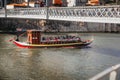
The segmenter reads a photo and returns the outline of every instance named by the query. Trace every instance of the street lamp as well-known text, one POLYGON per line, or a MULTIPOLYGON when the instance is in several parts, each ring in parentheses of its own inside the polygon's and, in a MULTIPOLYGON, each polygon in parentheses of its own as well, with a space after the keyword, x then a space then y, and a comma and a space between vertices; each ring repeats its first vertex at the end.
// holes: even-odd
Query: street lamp
POLYGON ((48 24, 48 17, 49 19, 48 10, 48 0, 46 0, 46 28, 48 24))
POLYGON ((48 7, 48 0, 46 0, 46 7, 48 7))
POLYGON ((49 16, 48 15, 48 6, 49 8, 48 4, 48 0, 46 0, 46 4, 47 12, 46 17, 47 21, 49 16))
POLYGON ((116 0, 116 5, 118 5, 119 1, 120 0, 116 0))
POLYGON ((3 2, 4 1, 0 0, 0 5, 1 9, 3 6, 3 2))
POLYGON ((29 4, 30 0, 28 0, 27 3, 27 7, 29 7, 29 4))
POLYGON ((7 19, 7 0, 4 0, 4 4, 5 12, 5 16, 7 19))

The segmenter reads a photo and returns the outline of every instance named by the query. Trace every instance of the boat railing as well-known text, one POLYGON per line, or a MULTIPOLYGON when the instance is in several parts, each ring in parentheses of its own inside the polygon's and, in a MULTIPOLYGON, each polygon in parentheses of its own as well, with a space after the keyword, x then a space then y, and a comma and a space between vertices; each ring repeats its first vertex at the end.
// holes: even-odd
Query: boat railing
POLYGON ((80 39, 60 39, 54 40, 56 39, 52 40, 41 40, 41 42, 49 42, 62 41, 78 41, 80 39))
POLYGON ((120 80, 120 64, 118 64, 116 65, 111 67, 107 69, 93 77, 88 80, 120 80))
POLYGON ((66 39, 60 38, 56 38, 52 39, 48 38, 41 39, 41 42, 49 42, 62 41, 80 41, 80 40, 79 36, 78 38, 76 37, 74 38, 64 38, 66 39))

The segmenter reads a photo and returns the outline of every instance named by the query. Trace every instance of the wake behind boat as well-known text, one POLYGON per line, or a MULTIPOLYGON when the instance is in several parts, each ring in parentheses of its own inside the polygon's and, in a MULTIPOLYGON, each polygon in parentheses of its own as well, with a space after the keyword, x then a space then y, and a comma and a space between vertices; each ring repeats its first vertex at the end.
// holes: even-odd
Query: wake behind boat
POLYGON ((53 48, 60 47, 81 47, 86 46, 92 43, 93 41, 93 39, 88 40, 84 41, 82 41, 80 37, 76 36, 68 35, 56 35, 52 36, 52 35, 47 36, 49 35, 46 36, 41 34, 41 31, 35 30, 28 30, 27 33, 27 42, 20 42, 18 38, 13 40, 13 42, 16 46, 24 48, 51 48, 55 47, 53 48))

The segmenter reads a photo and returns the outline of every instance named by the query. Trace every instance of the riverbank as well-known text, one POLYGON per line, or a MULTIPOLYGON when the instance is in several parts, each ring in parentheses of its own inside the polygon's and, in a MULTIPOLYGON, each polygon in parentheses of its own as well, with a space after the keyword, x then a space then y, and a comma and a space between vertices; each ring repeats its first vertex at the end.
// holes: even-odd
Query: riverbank
POLYGON ((119 33, 120 31, 120 24, 104 23, 93 23, 81 22, 65 21, 58 21, 50 20, 46 22, 46 20, 36 20, 32 19, 34 20, 30 19, 32 20, 26 19, 0 19, 0 26, 1 24, 0 30, 3 32, 15 32, 16 30, 20 31, 24 31, 32 29, 41 30, 47 32, 86 32, 84 33, 89 32, 95 32, 96 34, 96 32, 100 33, 98 32, 107 33, 105 32, 109 33, 107 32, 112 33, 119 33))
MULTIPOLYGON (((116 31, 109 32, 107 31, 104 32, 100 31, 99 32, 97 31, 80 31, 82 32, 78 31, 74 31, 64 32, 48 32, 44 31, 46 32, 40 32, 43 33, 120 33, 119 31, 114 32, 116 31)), ((26 31, 14 32, 4 31, 0 31, 0 34, 13 34, 20 33, 24 33, 26 31)))

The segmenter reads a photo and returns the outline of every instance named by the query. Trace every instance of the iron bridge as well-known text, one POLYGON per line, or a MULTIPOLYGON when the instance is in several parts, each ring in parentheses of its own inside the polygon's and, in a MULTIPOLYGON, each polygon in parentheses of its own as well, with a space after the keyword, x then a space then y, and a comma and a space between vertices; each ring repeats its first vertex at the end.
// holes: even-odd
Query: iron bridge
POLYGON ((91 6, 75 7, 48 7, 32 8, 21 8, 7 9, 5 12, 5 9, 0 9, 0 18, 17 18, 34 19, 42 19, 57 20, 72 21, 89 22, 107 23, 115 23, 120 24, 120 7, 119 5, 116 5, 112 6, 91 6))

